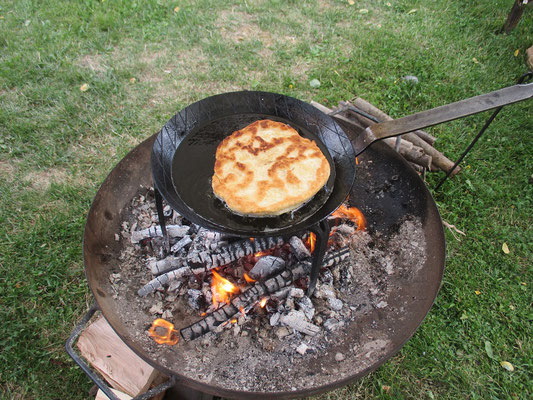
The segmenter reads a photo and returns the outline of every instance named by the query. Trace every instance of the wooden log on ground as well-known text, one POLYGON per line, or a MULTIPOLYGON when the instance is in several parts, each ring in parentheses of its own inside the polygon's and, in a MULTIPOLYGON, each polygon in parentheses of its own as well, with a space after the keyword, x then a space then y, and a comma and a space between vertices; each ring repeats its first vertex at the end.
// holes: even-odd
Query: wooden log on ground
MULTIPOLYGON (((425 168, 430 169, 432 164, 432 158, 429 154, 424 154, 424 150, 419 146, 414 146, 412 142, 405 140, 400 140, 398 148, 396 138, 386 138, 382 140, 392 148, 393 148, 405 158, 409 161, 416 163, 425 168)), ((350 119, 339 114, 331 115, 341 123, 346 123, 360 130, 364 129, 363 125, 360 125, 354 122, 350 119)), ((311 105, 330 115, 333 110, 332 110, 322 104, 312 101, 311 105)), ((360 119, 365 126, 376 123, 375 122, 365 117, 355 113, 352 114, 360 119)))
MULTIPOLYGON (((346 108, 346 114, 359 119, 363 123, 365 127, 375 122, 355 112, 352 108, 356 108, 355 105, 349 102, 341 101, 338 106, 346 108)), ((432 146, 433 147, 435 142, 437 138, 424 131, 420 130, 417 130, 413 132, 415 134, 432 146)), ((368 113, 372 115, 374 114, 368 113)), ((378 110, 380 109, 375 108, 378 110)), ((394 140, 396 139, 391 139, 394 140)))
POLYGON ((159 374, 159 372, 136 355, 120 338, 103 317, 97 320, 87 327, 81 334, 77 344, 81 354, 91 365, 95 369, 103 376, 112 387, 133 397, 138 395, 147 391, 150 385, 159 374))
MULTIPOLYGON (((424 151, 424 152, 432 157, 432 164, 436 167, 446 172, 453 168, 454 162, 450 160, 440 152, 413 133, 408 133, 404 135, 404 137, 415 145, 421 147, 424 151)), ((353 103, 357 107, 383 121, 393 120, 394 119, 362 98, 356 98, 353 103)), ((452 176, 458 173, 462 169, 458 166, 452 174, 452 176)))
POLYGON ((526 64, 527 64, 530 71, 533 71, 533 45, 526 50, 526 64))

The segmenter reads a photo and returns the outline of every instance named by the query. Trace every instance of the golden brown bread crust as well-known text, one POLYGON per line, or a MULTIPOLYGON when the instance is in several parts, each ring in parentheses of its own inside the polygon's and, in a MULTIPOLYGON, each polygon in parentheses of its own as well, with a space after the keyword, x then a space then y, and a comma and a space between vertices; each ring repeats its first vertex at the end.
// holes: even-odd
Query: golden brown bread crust
POLYGON ((259 120, 225 138, 217 148, 212 187, 215 195, 224 201, 231 210, 239 214, 253 216, 278 215, 295 209, 313 197, 326 183, 330 175, 329 163, 314 141, 301 137, 296 130, 285 124, 269 120, 259 120))

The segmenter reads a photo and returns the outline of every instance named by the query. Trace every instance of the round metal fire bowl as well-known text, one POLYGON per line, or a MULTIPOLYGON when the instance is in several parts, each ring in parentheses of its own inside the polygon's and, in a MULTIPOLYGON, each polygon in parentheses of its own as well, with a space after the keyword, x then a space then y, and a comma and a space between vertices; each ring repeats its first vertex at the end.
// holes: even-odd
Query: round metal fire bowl
MULTIPOLYGON (((193 380, 182 375, 179 367, 169 369, 163 363, 163 358, 152 357, 130 331, 130 327, 121 321, 121 311, 113 298, 114 291, 109 281, 110 272, 117 264, 121 246, 115 239, 115 234, 119 232, 125 210, 139 190, 151 186, 150 155, 155 135, 136 147, 114 168, 102 185, 95 197, 87 219, 84 235, 83 251, 87 280, 98 305, 106 319, 124 342, 142 358, 164 373, 176 376, 179 383, 203 392, 225 397, 258 399, 291 398, 313 395, 343 386, 360 378, 377 368, 396 353, 414 333, 429 311, 439 290, 444 268, 445 254, 445 240, 441 221, 436 205, 425 185, 411 168, 399 155, 382 143, 376 143, 361 155, 358 175, 350 196, 350 203, 362 210, 367 220, 367 229, 371 232, 382 232, 393 231, 408 213, 422 219, 426 248, 426 261, 419 268, 415 279, 396 288, 387 300, 390 307, 375 310, 357 321, 347 340, 360 336, 363 328, 374 324, 379 331, 387 334, 390 345, 369 360, 352 361, 347 367, 355 372, 340 377, 333 375, 330 383, 294 391, 250 392, 221 387, 193 380), (388 182, 389 188, 384 188, 384 182, 388 182)), ((294 368, 307 368, 311 371, 315 363, 323 360, 304 360, 297 362, 294 368)), ((339 365, 331 363, 332 369, 339 365)))

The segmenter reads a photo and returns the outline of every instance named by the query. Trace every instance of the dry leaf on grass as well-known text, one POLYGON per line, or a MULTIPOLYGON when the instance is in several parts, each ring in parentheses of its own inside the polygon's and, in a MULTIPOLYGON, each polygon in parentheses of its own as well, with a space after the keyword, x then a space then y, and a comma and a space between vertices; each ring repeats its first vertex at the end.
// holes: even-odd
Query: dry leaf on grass
POLYGON ((509 254, 510 252, 508 245, 504 242, 502 245, 502 250, 505 254, 509 254))
POLYGON ((80 86, 80 91, 85 92, 89 89, 89 85, 86 83, 84 83, 84 84, 80 86))
POLYGON ((514 371, 514 367, 510 362, 506 361, 503 361, 500 363, 503 368, 510 372, 514 371))

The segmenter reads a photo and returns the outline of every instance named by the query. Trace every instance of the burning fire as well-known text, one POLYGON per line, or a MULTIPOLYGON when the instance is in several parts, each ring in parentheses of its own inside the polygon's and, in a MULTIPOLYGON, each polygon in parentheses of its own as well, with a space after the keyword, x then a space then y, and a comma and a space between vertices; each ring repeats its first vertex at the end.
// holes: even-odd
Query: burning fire
POLYGON ((267 250, 268 251, 260 251, 254 254, 254 257, 258 258, 269 254, 271 252, 267 250))
POLYGON ((153 323, 148 332, 151 337, 159 344, 164 344, 173 345, 177 344, 179 338, 178 335, 178 331, 175 330, 173 324, 163 319, 159 318, 153 321, 153 323))
POLYGON ((265 297, 261 299, 259 303, 260 307, 263 308, 264 308, 268 300, 268 299, 269 298, 265 297))
POLYGON ((213 297, 213 303, 216 307, 220 303, 229 303, 231 298, 231 294, 239 293, 239 288, 232 283, 228 280, 219 275, 215 270, 212 270, 213 277, 211 285, 212 299, 213 297))
POLYGON ((316 240, 316 235, 312 232, 310 232, 308 237, 306 243, 309 248, 311 253, 313 253, 315 248, 316 240))
POLYGON ((245 280, 245 281, 250 284, 252 284, 256 282, 257 281, 253 279, 246 273, 245 272, 243 276, 245 280))
POLYGON ((362 212, 358 208, 354 207, 348 207, 343 204, 332 214, 335 217, 343 219, 349 219, 354 222, 357 226, 357 230, 364 230, 366 226, 366 221, 362 212))

